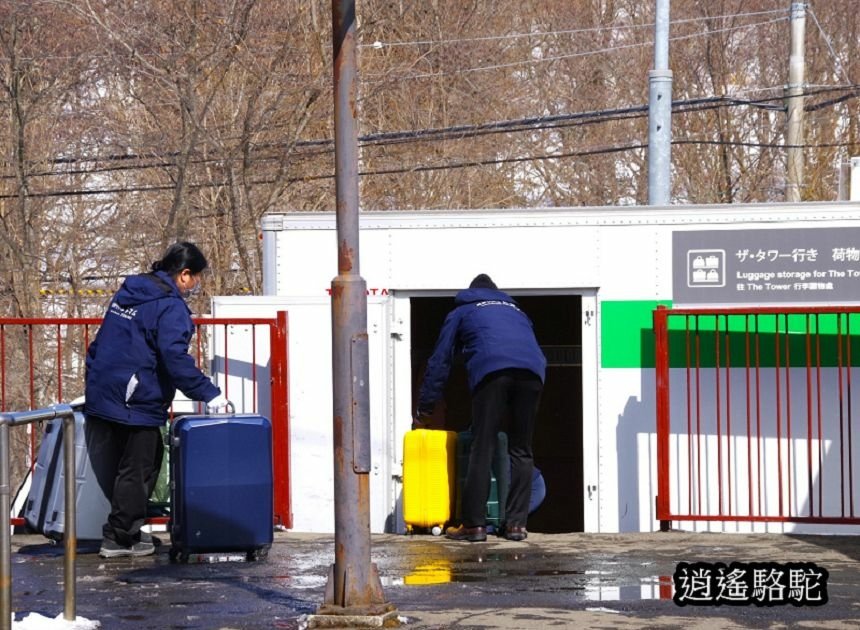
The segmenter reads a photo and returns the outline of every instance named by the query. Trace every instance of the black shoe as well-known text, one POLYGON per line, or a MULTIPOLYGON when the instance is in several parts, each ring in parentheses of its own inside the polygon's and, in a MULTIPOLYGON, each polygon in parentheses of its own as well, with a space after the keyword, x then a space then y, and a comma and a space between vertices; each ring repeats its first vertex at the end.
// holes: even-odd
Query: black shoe
POLYGON ((507 540, 516 541, 524 541, 527 537, 527 532, 525 527, 519 526, 506 526, 504 532, 504 536, 507 540))
POLYGON ((487 536, 485 527, 481 526, 471 527, 461 525, 458 527, 449 527, 446 531, 446 537, 453 540, 476 542, 486 541, 487 536))

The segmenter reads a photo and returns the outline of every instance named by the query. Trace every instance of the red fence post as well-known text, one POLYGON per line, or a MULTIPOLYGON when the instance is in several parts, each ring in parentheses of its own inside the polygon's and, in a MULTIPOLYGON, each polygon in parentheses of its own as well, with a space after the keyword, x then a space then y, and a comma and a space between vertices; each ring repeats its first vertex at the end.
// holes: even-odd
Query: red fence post
POLYGON ((288 529, 293 527, 293 518, 291 508, 290 475, 289 405, 288 352, 288 324, 287 311, 278 311, 271 335, 271 401, 272 409, 274 488, 274 512, 276 521, 288 529))
POLYGON ((656 402, 657 458, 657 480, 656 517, 660 522, 660 531, 669 531, 671 527, 670 514, 670 491, 669 476, 670 472, 669 451, 669 432, 670 428, 669 413, 669 364, 667 323, 668 317, 668 309, 664 306, 658 306, 654 313, 655 355, 656 402))

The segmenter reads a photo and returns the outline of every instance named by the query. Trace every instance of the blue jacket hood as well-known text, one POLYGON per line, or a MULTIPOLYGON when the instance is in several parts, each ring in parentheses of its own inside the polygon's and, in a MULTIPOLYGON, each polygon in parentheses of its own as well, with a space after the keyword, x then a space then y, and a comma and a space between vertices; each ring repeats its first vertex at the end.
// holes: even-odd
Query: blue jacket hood
POLYGON ((497 300, 515 304, 517 302, 510 296, 501 290, 485 288, 470 288, 458 292, 455 297, 455 304, 459 306, 465 304, 489 300, 497 300))
POLYGON ((114 301, 122 307, 136 306, 169 296, 172 296, 183 299, 174 281, 166 272, 155 272, 150 274, 135 275, 127 277, 114 297, 114 301))

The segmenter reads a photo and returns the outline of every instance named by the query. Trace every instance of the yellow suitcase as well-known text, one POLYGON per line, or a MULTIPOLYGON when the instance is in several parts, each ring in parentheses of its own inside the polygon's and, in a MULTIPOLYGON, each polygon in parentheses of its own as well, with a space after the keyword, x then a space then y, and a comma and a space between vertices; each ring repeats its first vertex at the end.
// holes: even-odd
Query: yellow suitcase
POLYGON ((406 433, 404 438, 403 461, 403 515, 407 530, 410 534, 414 527, 429 528, 436 536, 441 533, 446 522, 451 518, 456 480, 456 432, 426 429, 416 429, 406 433))

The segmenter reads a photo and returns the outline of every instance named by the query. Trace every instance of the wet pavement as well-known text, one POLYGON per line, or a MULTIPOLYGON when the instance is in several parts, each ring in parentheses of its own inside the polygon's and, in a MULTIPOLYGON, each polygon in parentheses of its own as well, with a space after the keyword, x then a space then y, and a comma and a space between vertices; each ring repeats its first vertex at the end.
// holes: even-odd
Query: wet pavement
MULTIPOLYGON (((373 535, 373 552, 387 600, 395 605, 407 628, 680 628, 860 628, 860 537, 667 532, 639 534, 530 534, 526 542, 517 543, 491 537, 486 543, 463 543, 425 535, 373 535), (747 599, 741 602, 737 583, 720 605, 677 605, 672 596, 697 601, 696 583, 688 566, 683 589, 674 589, 673 576, 681 563, 742 563, 741 569, 760 563, 778 563, 775 568, 825 568, 827 604, 813 606, 783 592, 784 601, 766 600, 744 589, 747 599)), ((174 628, 192 629, 251 628, 303 628, 322 602, 328 569, 334 557, 333 536, 278 532, 268 558, 258 562, 230 561, 171 564, 165 544, 154 557, 103 560, 82 545, 77 560, 77 615, 101 622, 103 629, 174 628)), ((17 620, 31 611, 53 618, 63 610, 63 550, 40 536, 15 535, 12 548, 13 606, 17 620)), ((809 581, 805 593, 813 599, 824 592, 809 581)))

